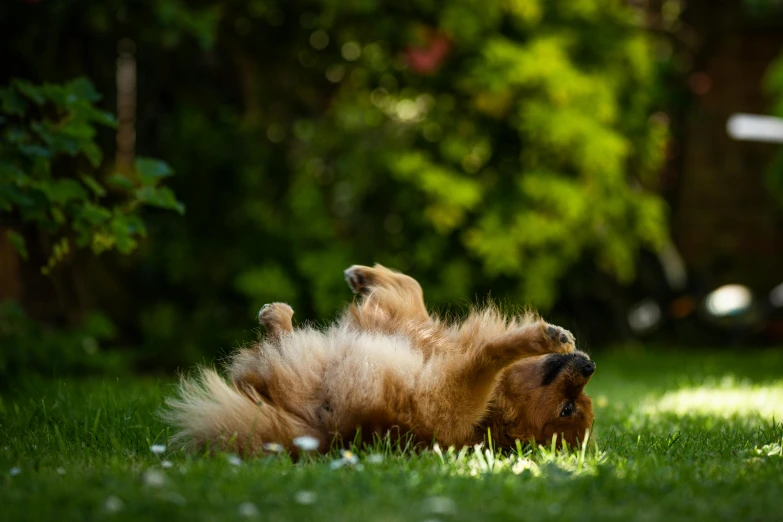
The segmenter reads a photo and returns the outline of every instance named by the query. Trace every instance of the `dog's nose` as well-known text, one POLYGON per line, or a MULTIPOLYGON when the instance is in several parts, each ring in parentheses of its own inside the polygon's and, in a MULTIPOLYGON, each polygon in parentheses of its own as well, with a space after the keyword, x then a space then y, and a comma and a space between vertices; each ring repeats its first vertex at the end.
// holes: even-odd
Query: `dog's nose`
POLYGON ((596 368, 596 363, 590 360, 586 360, 583 364, 582 369, 582 373, 584 377, 588 377, 592 375, 594 372, 596 368))

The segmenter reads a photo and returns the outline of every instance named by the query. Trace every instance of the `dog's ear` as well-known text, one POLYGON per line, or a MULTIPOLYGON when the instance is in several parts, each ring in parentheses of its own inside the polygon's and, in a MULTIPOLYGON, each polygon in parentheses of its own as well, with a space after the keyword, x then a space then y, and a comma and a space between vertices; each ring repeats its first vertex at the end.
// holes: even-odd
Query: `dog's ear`
POLYGON ((497 385, 498 391, 503 393, 510 401, 517 402, 524 400, 527 396, 541 381, 540 369, 535 360, 537 358, 529 358, 517 362, 509 367, 502 373, 497 385))

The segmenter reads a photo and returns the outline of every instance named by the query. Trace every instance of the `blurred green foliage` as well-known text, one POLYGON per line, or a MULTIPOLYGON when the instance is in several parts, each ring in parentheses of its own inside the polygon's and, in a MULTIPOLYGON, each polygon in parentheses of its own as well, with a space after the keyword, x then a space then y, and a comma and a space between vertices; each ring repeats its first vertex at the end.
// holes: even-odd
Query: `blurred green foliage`
POLYGON ((293 134, 285 140, 295 151, 287 161, 293 175, 290 212, 321 244, 318 263, 300 262, 300 270, 311 279, 319 312, 328 312, 337 306, 330 287, 335 273, 351 259, 379 259, 400 268, 431 275, 440 301, 464 297, 476 289, 471 279, 508 277, 516 300, 547 308, 554 302, 563 275, 583 254, 595 257, 601 268, 626 281, 633 277, 634 257, 640 246, 658 247, 666 234, 662 201, 640 188, 660 164, 666 130, 650 117, 653 70, 645 35, 633 29, 632 12, 617 2, 511 2, 490 4, 456 0, 440 10, 426 2, 413 3, 419 14, 387 12, 383 22, 371 23, 375 13, 327 4, 314 29, 333 35, 335 54, 320 61, 326 77, 339 82, 324 114, 272 123, 293 134), (403 41, 419 47, 407 50, 410 64, 413 52, 434 56, 441 38, 452 50, 432 71, 407 67, 398 53, 403 41), (437 32, 415 21, 430 18, 437 32))
MULTIPOLYGON (((114 249, 123 254, 131 252, 147 231, 137 209, 144 205, 176 210, 182 214, 184 208, 170 189, 161 185, 161 181, 173 173, 163 161, 146 158, 137 158, 135 171, 126 175, 120 174, 101 175, 102 151, 95 141, 96 126, 115 127, 114 117, 94 107, 100 97, 89 80, 80 78, 63 84, 46 83, 38 85, 17 78, 0 90, 0 210, 2 218, 2 232, 24 260, 28 258, 26 235, 36 243, 44 245, 46 262, 39 269, 46 276, 70 255, 72 246, 87 247, 95 254, 114 249)), ((97 355, 99 343, 114 336, 115 332, 109 318, 94 312, 85 312, 78 326, 62 328, 46 328, 31 318, 13 301, 0 302, 0 380, 5 381, 28 373, 57 372, 64 374, 105 369, 116 363, 117 356, 97 355)), ((17 275, 4 275, 4 282, 17 275)))
POLYGON ((116 336, 116 331, 111 321, 101 313, 89 313, 79 327, 55 328, 47 328, 31 318, 13 301, 0 302, 0 338, 3 348, 0 352, 0 388, 4 388, 36 374, 47 377, 58 377, 77 374, 90 374, 123 373, 128 370, 129 355, 120 351, 106 351, 102 345, 116 336))
POLYGON ((663 118, 655 117, 656 66, 639 14, 626 3, 610 0, 506 0, 499 2, 411 0, 393 5, 372 0, 332 1, 233 0, 219 3, 165 0, 85 2, 51 1, 2 7, 17 61, 6 70, 27 78, 65 80, 75 73, 89 76, 103 93, 113 93, 117 41, 128 38, 134 44, 139 76, 137 132, 139 150, 166 159, 179 174, 168 183, 188 207, 187 218, 151 213, 146 220, 150 234, 131 265, 121 263, 128 293, 101 293, 104 305, 123 328, 137 329, 157 364, 195 359, 206 350, 229 347, 247 331, 260 304, 278 299, 291 303, 300 318, 328 319, 350 298, 340 274, 349 264, 380 262, 420 278, 430 301, 438 306, 487 294, 548 309, 567 286, 596 284, 596 270, 624 283, 633 279, 636 257, 642 248, 657 249, 666 237, 666 209, 655 191, 655 173, 663 158, 667 129, 663 118))
POLYGON ((26 243, 20 228, 31 222, 39 232, 45 233, 52 247, 49 259, 41 271, 46 274, 69 253, 72 239, 79 248, 89 246, 95 254, 115 248, 122 253, 128 253, 136 247, 138 238, 145 235, 145 226, 135 210, 141 205, 151 205, 185 212, 169 188, 159 186, 160 181, 172 173, 171 169, 161 161, 144 158, 137 159, 135 175, 128 176, 113 174, 102 179, 97 172, 104 156, 95 141, 96 125, 114 127, 115 121, 111 114, 94 107, 100 97, 89 80, 80 78, 61 85, 46 83, 39 86, 17 78, 9 86, 0 89, 0 210, 3 214, 8 236, 23 258, 27 257, 26 243), (87 160, 63 167, 56 162, 63 156, 87 160), (106 203, 109 190, 124 197, 120 202, 106 203))

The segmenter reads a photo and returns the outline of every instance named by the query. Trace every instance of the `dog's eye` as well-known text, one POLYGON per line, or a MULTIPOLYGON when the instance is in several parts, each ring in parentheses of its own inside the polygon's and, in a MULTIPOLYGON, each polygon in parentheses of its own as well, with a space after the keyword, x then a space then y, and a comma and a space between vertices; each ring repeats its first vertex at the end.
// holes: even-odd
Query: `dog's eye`
POLYGON ((573 402, 569 402, 565 404, 565 405, 561 411, 560 416, 563 417, 567 417, 571 416, 574 412, 574 406, 573 402))

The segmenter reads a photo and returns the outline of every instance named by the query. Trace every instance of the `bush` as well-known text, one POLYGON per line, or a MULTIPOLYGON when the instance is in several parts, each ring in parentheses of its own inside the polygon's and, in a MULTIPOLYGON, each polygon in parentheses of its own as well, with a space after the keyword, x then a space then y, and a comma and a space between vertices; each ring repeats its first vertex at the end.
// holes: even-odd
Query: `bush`
MULTIPOLYGON (((17 78, 0 91, 0 205, 5 233, 22 258, 28 259, 28 242, 31 238, 36 245, 48 245, 40 271, 47 277, 72 257, 72 248, 86 248, 96 255, 111 249, 125 255, 132 251, 147 231, 138 211, 143 206, 152 206, 184 212, 184 208, 170 189, 161 185, 161 181, 173 173, 166 163, 148 158, 137 158, 134 172, 102 176, 99 169, 103 159, 102 151, 95 142, 96 126, 114 127, 113 116, 93 106, 100 98, 90 81, 82 78, 63 84, 34 84, 17 78)), ((111 338, 115 332, 111 322, 103 315, 85 312, 81 324, 62 327, 62 321, 54 321, 51 325, 41 324, 27 316, 16 302, 5 302, 0 308, 0 338, 4 347, 0 359, 0 379, 32 372, 70 372, 104 368, 112 365, 117 357, 97 357, 99 342, 111 338)))
POLYGON ((136 213, 140 205, 150 205, 184 212, 184 206, 177 201, 170 189, 159 185, 161 180, 171 175, 172 171, 165 163, 145 158, 136 159, 136 172, 129 175, 113 174, 101 180, 95 172, 102 162, 103 153, 95 142, 96 125, 113 127, 115 123, 111 115, 93 106, 101 98, 88 80, 81 78, 61 85, 53 84, 37 85, 18 79, 0 90, 0 210, 9 217, 12 225, 6 233, 23 258, 28 256, 24 238, 17 228, 31 223, 39 233, 49 235, 52 246, 50 258, 41 271, 46 274, 70 252, 72 242, 79 247, 88 247, 96 254, 113 248, 126 255, 137 246, 138 238, 145 235, 144 223, 136 213), (57 161, 63 156, 75 158, 77 163, 65 167, 57 161), (110 190, 114 200, 106 203, 110 190))
POLYGON ((0 386, 9 386, 21 379, 36 375, 48 377, 96 373, 121 372, 128 369, 130 359, 127 353, 105 351, 102 343, 111 340, 116 334, 114 327, 109 319, 105 315, 98 313, 88 314, 84 322, 76 327, 60 328, 45 327, 28 316, 15 301, 0 302, 0 343, 4 347, 0 353, 0 386))
MULTIPOLYGON (((167 160, 180 174, 169 184, 190 209, 186 221, 154 214, 146 221, 151 233, 131 268, 124 291, 102 298, 107 308, 133 294, 135 312, 111 315, 126 332, 138 331, 158 365, 196 359, 207 349, 228 348, 252 326, 254 313, 265 301, 286 300, 297 310, 296 318, 327 320, 350 296, 339 274, 348 264, 380 262, 407 271, 421 280, 429 300, 437 306, 487 293, 548 309, 576 277, 592 282, 597 271, 624 283, 632 279, 639 250, 658 248, 666 234, 666 210, 652 180, 662 158, 667 131, 662 118, 654 117, 656 74, 647 34, 637 21, 640 14, 626 3, 606 0, 484 2, 453 0, 440 4, 419 0, 392 5, 375 2, 245 0, 216 4, 168 0, 128 3, 114 0, 82 9, 68 2, 52 0, 46 8, 16 5, 18 27, 47 26, 46 34, 23 28, 16 39, 22 56, 33 56, 44 38, 73 42, 81 50, 76 63, 106 92, 112 91, 114 50, 118 37, 132 37, 139 66, 138 147, 167 160), (577 266, 588 266, 587 274, 574 273, 577 266)), ((32 69, 57 77, 66 74, 55 53, 38 53, 32 69)), ((12 63, 7 70, 22 70, 28 64, 12 63)))

